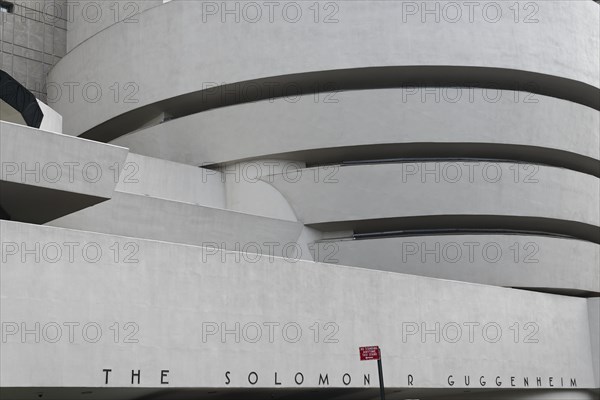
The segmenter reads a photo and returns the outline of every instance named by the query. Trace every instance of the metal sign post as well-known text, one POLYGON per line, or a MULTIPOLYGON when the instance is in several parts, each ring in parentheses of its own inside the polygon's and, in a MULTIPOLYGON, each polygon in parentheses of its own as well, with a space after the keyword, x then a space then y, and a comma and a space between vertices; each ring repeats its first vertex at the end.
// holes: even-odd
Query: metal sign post
POLYGON ((384 386, 383 375, 382 364, 381 355, 380 357, 377 361, 378 365, 379 383, 380 387, 380 396, 381 400, 385 400, 385 395, 384 386))
POLYGON ((383 377, 383 373, 381 356, 381 352, 378 346, 370 346, 366 347, 359 347, 360 361, 377 360, 378 366, 378 370, 380 390, 380 396, 381 400, 385 400, 385 394, 383 377))

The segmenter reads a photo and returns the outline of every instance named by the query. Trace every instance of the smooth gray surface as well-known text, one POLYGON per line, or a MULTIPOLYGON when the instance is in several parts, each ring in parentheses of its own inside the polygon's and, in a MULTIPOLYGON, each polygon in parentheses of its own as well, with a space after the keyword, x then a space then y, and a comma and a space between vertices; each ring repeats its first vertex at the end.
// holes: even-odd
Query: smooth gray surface
MULTIPOLYGON (((420 18, 408 18, 403 23, 402 2, 378 1, 351 1, 339 3, 339 23, 317 23, 309 16, 291 24, 280 17, 272 23, 266 20, 255 23, 223 23, 220 18, 203 18, 202 2, 174 1, 139 14, 139 23, 132 24, 118 23, 92 37, 69 53, 50 73, 49 81, 61 84, 74 81, 83 84, 92 80, 108 92, 111 85, 132 82, 139 86, 134 102, 115 101, 112 95, 107 95, 93 103, 80 100, 70 103, 64 95, 53 104, 66 119, 65 132, 78 135, 102 123, 127 112, 172 97, 198 91, 214 85, 307 72, 372 67, 399 66, 478 66, 498 68, 502 71, 517 70, 564 78, 598 89, 599 30, 597 4, 587 1, 547 1, 536 3, 539 7, 539 23, 514 23, 514 16, 506 12, 498 23, 491 23, 480 17, 471 22, 467 18, 457 23, 422 23, 420 18), (264 48, 274 49, 265 54, 264 48)), ((159 106, 155 111, 157 115, 162 111, 159 106)))
MULTIPOLYGON (((325 163, 342 159, 348 161, 358 157, 367 157, 369 145, 382 145, 381 153, 385 152, 385 146, 402 145, 397 154, 401 156, 409 144, 422 143, 422 156, 433 156, 434 143, 444 146, 450 144, 491 144, 500 158, 522 157, 533 159, 537 148, 559 150, 595 160, 597 170, 600 148, 600 114, 591 108, 564 100, 522 92, 461 88, 411 89, 407 88, 353 91, 305 96, 298 99, 284 99, 269 100, 212 110, 177 119, 123 136, 112 143, 131 148, 132 152, 194 165, 219 164, 285 153, 297 154, 296 159, 325 163), (521 154, 516 146, 530 146, 521 154), (341 147, 364 146, 353 151, 341 147), (318 153, 324 150, 328 152, 319 159, 318 153), (500 145, 513 145, 507 149, 500 145), (460 101, 453 101, 460 94, 460 101)), ((551 157, 557 165, 566 165, 569 155, 562 153, 551 157)), ((465 145, 453 152, 465 151, 465 145)), ((487 152, 484 156, 491 157, 494 153, 487 152)))
POLYGON ((110 168, 124 163, 128 152, 126 148, 100 143, 5 122, 0 122, 0 163, 1 171, 0 182, 2 194, 0 201, 3 207, 13 220, 27 222, 44 223, 111 198, 120 176, 110 168))
POLYGON ((69 52, 86 40, 105 29, 119 22, 124 21, 129 24, 134 24, 138 23, 138 15, 147 9, 163 4, 163 0, 115 0, 105 1, 83 0, 71 1, 71 10, 73 11, 67 25, 67 52, 69 52))
POLYGON ((567 290, 587 292, 593 295, 600 295, 600 246, 594 243, 576 240, 536 236, 514 235, 485 235, 454 235, 420 236, 363 240, 353 240, 325 241, 315 244, 317 261, 424 276, 501 286, 548 290, 567 290))
POLYGON ((218 172, 156 158, 147 157, 132 153, 129 153, 126 161, 121 171, 119 182, 116 187, 118 191, 147 196, 217 208, 226 208, 226 196, 223 178, 218 172))
MULTIPOLYGON (((252 253, 255 243, 266 253, 269 243, 278 243, 279 257, 284 246, 290 243, 297 243, 303 225, 294 221, 276 219, 211 207, 115 191, 110 201, 52 221, 49 225, 87 231, 115 234, 123 236, 158 240, 170 242, 221 247, 231 250, 249 248, 252 253)), ((311 257, 305 252, 305 257, 311 257)))
MULTIPOLYGON (((599 395, 598 299, 582 298, 598 293, 599 218, 599 82, 600 13, 591 1, 480 2, 473 22, 422 21, 418 14, 403 21, 402 10, 406 5, 445 7, 457 3, 389 1, 277 2, 278 8, 297 4, 304 12, 301 22, 291 23, 276 12, 276 21, 233 21, 234 16, 206 15, 206 6, 245 7, 252 2, 220 1, 84 1, 78 7, 101 7, 102 18, 94 23, 76 14, 67 40, 72 51, 50 74, 48 89, 63 89, 53 102, 65 117, 67 133, 107 142, 134 130, 142 130, 116 140, 138 153, 64 136, 24 130, 2 142, 2 152, 16 161, 108 161, 100 190, 79 181, 42 186, 4 181, 0 190, 29 217, 51 210, 65 216, 44 226, 0 221, 1 322, 32 324, 97 323, 103 328, 100 342, 90 344, 79 332, 71 342, 65 330, 57 344, 18 335, 2 338, 0 356, 0 396, 16 400, 89 398, 190 400, 199 398, 371 400, 377 396, 376 364, 358 361, 358 346, 379 345, 383 350, 388 399, 589 400, 599 395), (442 157, 519 160, 524 164, 501 164, 502 180, 484 179, 478 167, 473 182, 464 176, 455 183, 412 175, 405 164, 338 166, 340 162, 387 158, 442 157), (402 242, 463 242, 468 239, 499 243, 504 259, 494 263, 476 251, 476 261, 447 262, 442 248, 440 263, 424 248, 425 259, 402 262, 402 242), (202 340, 205 322, 234 324, 299 323, 303 335, 295 344, 278 333, 272 342, 265 331, 257 343, 230 335, 202 340), (488 236, 445 236, 345 242, 338 238, 401 229, 441 228, 476 228, 488 236), (464 328, 458 343, 433 334, 402 337, 406 322, 427 329, 455 323, 464 328), (267 100, 284 92, 249 94, 244 90, 271 84, 298 84, 304 93, 320 92, 293 99, 267 100), (471 341, 465 323, 500 325, 503 334, 491 343, 479 328, 471 341), (468 89, 459 103, 444 86, 501 87, 501 100, 493 102, 495 90, 468 89), (278 165, 255 181, 235 174, 254 164, 265 165, 278 165), (504 18, 495 23, 482 19, 481 7, 501 6, 504 18), (533 236, 522 231, 543 231, 574 236, 587 241, 533 236), (126 342, 128 321, 137 325, 137 343, 126 342), (316 392, 320 373, 329 375, 330 390, 316 392), (323 240, 333 238, 339 252, 331 255, 323 240), (105 202, 85 209, 80 197, 105 202), (131 382, 131 371, 141 369, 141 385, 131 382), (498 228, 519 230, 519 234, 499 237, 498 228), (170 385, 161 385, 160 372, 168 368, 170 385), (333 6, 337 23, 322 23, 333 6), (253 387, 246 378, 254 370, 261 378, 253 387), (113 368, 110 384, 105 384, 103 368, 113 368), (123 21, 131 10, 140 12, 135 21, 123 21), (296 372, 304 373, 304 385, 293 382, 296 372), (352 373, 352 384, 343 385, 343 373, 352 373), (97 99, 85 98, 97 88, 103 92, 97 99), (70 201, 79 205, 68 212, 61 211, 70 201), (300 248, 301 254, 282 250, 289 245, 300 248), (367 389, 363 383, 363 373, 372 376, 367 389), (564 390, 575 377, 578 389, 564 390), (536 21, 524 21, 533 7, 536 21), (412 94, 414 85, 431 87, 412 94), (408 387, 408 373, 414 376, 414 387, 408 387), (518 22, 509 7, 520 9, 518 22), (315 23, 314 5, 322 12, 315 23)), ((0 64, 8 62, 27 78, 40 75, 39 65, 3 55, 0 64)), ((38 35, 17 38, 39 47, 38 35)))
MULTIPOLYGON (((276 171, 289 163, 282 160, 265 160, 262 166, 257 162, 250 166, 238 165, 225 168, 222 173, 214 169, 200 168, 170 161, 130 153, 124 166, 116 189, 123 192, 234 211, 261 216, 286 220, 298 221, 289 204, 275 188, 260 180, 261 176, 256 174, 276 171)), ((289 166, 300 167, 304 164, 294 163, 289 166)))
POLYGON ((541 389, 549 389, 548 376, 577 378, 578 389, 595 388, 587 299, 546 294, 302 261, 291 264, 280 258, 264 259, 254 263, 222 260, 219 253, 203 261, 203 248, 1 221, 2 242, 62 242, 95 243, 107 252, 96 262, 85 262, 78 251, 74 262, 64 259, 51 265, 35 262, 31 255, 23 261, 20 254, 10 255, 2 265, 2 317, 4 321, 96 322, 107 330, 98 343, 87 343, 79 337, 72 344, 66 339, 56 343, 22 343, 19 336, 9 336, 0 353, 2 387, 130 387, 131 369, 142 369, 141 388, 160 387, 160 369, 169 369, 172 387, 189 388, 225 387, 225 371, 231 371, 231 388, 250 388, 245 378, 251 370, 263 377, 254 388, 274 388, 273 373, 278 372, 284 387, 298 387, 291 380, 296 372, 304 372, 306 388, 318 387, 318 373, 329 373, 331 388, 345 387, 340 378, 346 371, 354 377, 347 388, 364 388, 362 374, 371 373, 371 387, 376 388, 376 363, 359 362, 358 346, 376 344, 383 348, 385 381, 388 389, 407 387, 407 374, 413 374, 415 387, 453 389, 458 396, 465 387, 463 374, 478 380, 484 374, 490 386, 498 375, 507 389, 511 376, 517 377, 515 389, 523 388, 522 376, 544 377, 541 389), (297 322, 304 332, 296 343, 288 343, 277 333, 272 344, 265 335, 258 343, 211 336, 202 341, 202 322, 242 323, 297 322), (472 344, 466 331, 458 342, 436 341, 434 336, 408 336, 402 341, 402 322, 439 324, 472 322, 500 324, 503 334, 495 343, 488 343, 477 329, 472 344), (116 321, 138 323, 138 343, 115 343, 109 326, 116 321), (137 264, 116 262, 109 247, 127 242, 138 244, 137 264), (337 343, 326 343, 321 335, 316 344, 309 325, 330 322, 338 324, 337 343), (538 325, 537 343, 526 343, 521 335, 516 344, 510 327, 518 321, 522 335, 525 322, 532 322, 538 325), (105 386, 102 368, 113 368, 112 380, 105 386), (448 388, 448 375, 456 376, 456 386, 448 388))
MULTIPOLYGON (((337 171, 333 170, 329 181, 321 174, 319 179, 315 179, 317 169, 304 169, 299 179, 291 175, 275 175, 268 180, 288 199, 300 221, 307 224, 403 217, 457 215, 533 217, 572 221, 597 227, 600 223, 600 210, 596 206, 600 200, 599 179, 593 176, 559 168, 541 166, 528 170, 532 175, 530 183, 521 174, 515 183, 514 163, 480 163, 478 167, 474 166, 470 177, 468 164, 464 166, 459 162, 365 165, 340 167, 337 171), (439 172, 425 174, 426 170, 439 172), (413 167, 420 168, 413 174, 413 167)), ((537 226, 531 226, 529 230, 537 230, 537 226)), ((520 172, 525 166, 518 164, 520 172)))

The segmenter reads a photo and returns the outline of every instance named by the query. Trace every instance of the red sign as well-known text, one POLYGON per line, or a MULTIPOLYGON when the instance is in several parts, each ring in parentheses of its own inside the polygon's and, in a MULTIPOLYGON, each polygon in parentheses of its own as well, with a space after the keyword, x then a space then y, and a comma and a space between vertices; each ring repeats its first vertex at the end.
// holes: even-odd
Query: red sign
POLYGON ((378 360, 382 357, 381 356, 380 350, 378 346, 370 346, 366 347, 361 347, 359 348, 360 358, 361 361, 374 360, 378 360))

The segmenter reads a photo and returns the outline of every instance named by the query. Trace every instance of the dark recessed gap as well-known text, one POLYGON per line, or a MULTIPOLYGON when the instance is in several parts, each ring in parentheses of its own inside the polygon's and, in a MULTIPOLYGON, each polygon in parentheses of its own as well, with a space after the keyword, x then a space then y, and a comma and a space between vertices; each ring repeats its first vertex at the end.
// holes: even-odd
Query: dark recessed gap
POLYGON ((4 1, 0 0, 0 13, 13 13, 14 11, 14 5, 12 2, 4 1))
POLYGON ((600 293, 592 291, 582 290, 578 289, 550 288, 526 287, 512 287, 510 288, 549 294, 567 296, 585 298, 593 298, 600 297, 600 293))
POLYGON ((598 88, 583 82, 556 76, 521 70, 499 68, 438 65, 440 66, 402 66, 370 67, 309 72, 276 76, 234 83, 201 90, 162 100, 133 110, 117 116, 82 133, 81 137, 98 141, 108 142, 141 128, 161 113, 166 113, 178 118, 217 108, 270 99, 327 92, 373 89, 429 87, 453 87, 484 88, 528 92, 567 100, 600 110, 600 99, 598 88))
MULTIPOLYGON (((473 157, 469 158, 465 157, 453 157, 450 156, 446 157, 426 157, 418 158, 420 157, 372 159, 364 160, 343 161, 338 165, 343 166, 374 165, 385 164, 421 163, 440 162, 464 162, 475 163, 479 162, 492 163, 507 163, 527 165, 552 166, 552 165, 539 162, 528 162, 521 160, 498 158, 477 158, 473 157)), ((327 164, 310 166, 313 167, 323 166, 327 164)))
POLYGON ((600 177, 600 163, 597 159, 568 151, 535 146, 497 143, 473 143, 457 142, 451 143, 429 142, 414 142, 410 143, 398 143, 346 146, 331 148, 320 148, 273 154, 264 154, 250 158, 235 159, 227 162, 202 165, 203 168, 216 169, 230 164, 261 159, 274 159, 304 162, 308 168, 333 165, 342 165, 347 166, 386 163, 445 161, 451 162, 456 160, 488 162, 504 162, 555 167, 568 169, 594 176, 600 177))
MULTIPOLYGON (((457 162, 480 163, 507 163, 525 165, 533 165, 568 169, 594 176, 600 178, 600 162, 596 159, 578 154, 560 150, 531 146, 485 143, 408 143, 402 144, 355 146, 338 148, 338 152, 328 157, 327 149, 320 149, 310 152, 310 161, 306 162, 307 168, 335 165, 348 166, 412 163, 443 162, 448 163, 457 162)), ((290 159, 283 155, 281 159, 290 159)))
POLYGON ((367 238, 371 235, 376 236, 390 233, 427 231, 434 232, 447 232, 460 230, 464 232, 513 232, 526 232, 551 236, 582 240, 600 244, 600 227, 580 222, 565 220, 538 217, 489 215, 426 215, 422 216, 387 218, 346 221, 336 221, 310 224, 306 226, 325 232, 331 232, 352 231, 355 237, 367 238))
POLYGON ((378 239, 385 238, 406 237, 429 236, 460 235, 509 235, 532 236, 539 236, 559 238, 570 239, 578 239, 569 235, 533 230, 499 229, 453 228, 442 228, 440 229, 417 229, 394 231, 375 232, 365 233, 355 233, 352 238, 356 240, 378 239))

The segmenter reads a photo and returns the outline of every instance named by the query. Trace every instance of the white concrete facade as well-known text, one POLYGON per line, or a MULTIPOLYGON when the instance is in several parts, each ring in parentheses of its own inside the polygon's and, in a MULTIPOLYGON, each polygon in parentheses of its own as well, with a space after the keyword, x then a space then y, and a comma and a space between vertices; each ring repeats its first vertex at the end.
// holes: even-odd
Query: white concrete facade
POLYGON ((133 1, 68 2, 67 54, 47 76, 48 118, 40 130, 0 121, 0 320, 0 397, 15 400, 32 399, 378 399, 377 363, 359 361, 358 346, 377 345, 382 349, 387 399, 593 400, 600 396, 600 63, 600 9, 593 0, 517 2, 388 1, 298 2, 133 1))

